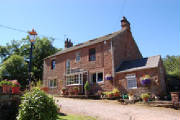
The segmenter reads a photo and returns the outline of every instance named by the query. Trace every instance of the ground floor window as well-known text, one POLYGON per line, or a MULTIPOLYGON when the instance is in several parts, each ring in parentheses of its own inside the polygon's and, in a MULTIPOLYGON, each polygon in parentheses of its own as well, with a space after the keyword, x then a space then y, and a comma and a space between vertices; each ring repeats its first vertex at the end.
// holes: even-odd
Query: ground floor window
POLYGON ((75 75, 70 75, 66 76, 66 85, 81 85, 83 80, 83 74, 73 74, 75 75))
POLYGON ((93 73, 91 76, 91 79, 92 83, 102 82, 103 80, 103 72, 95 72, 97 73, 93 73))
POLYGON ((127 88, 130 89, 137 88, 137 86, 136 75, 134 74, 127 74, 126 76, 127 84, 127 88))
POLYGON ((53 88, 57 87, 57 80, 55 79, 53 80, 49 80, 49 88, 53 88))

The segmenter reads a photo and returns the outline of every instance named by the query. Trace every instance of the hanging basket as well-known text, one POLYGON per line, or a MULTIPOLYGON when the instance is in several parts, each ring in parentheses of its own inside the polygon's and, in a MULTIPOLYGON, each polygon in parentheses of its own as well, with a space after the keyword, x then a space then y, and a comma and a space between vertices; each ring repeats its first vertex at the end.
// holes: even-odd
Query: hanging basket
POLYGON ((149 75, 144 75, 146 76, 143 76, 140 82, 141 82, 141 85, 146 86, 146 85, 150 85, 151 83, 151 79, 149 75))
POLYGON ((113 80, 113 78, 111 74, 106 74, 105 79, 108 80, 113 80))

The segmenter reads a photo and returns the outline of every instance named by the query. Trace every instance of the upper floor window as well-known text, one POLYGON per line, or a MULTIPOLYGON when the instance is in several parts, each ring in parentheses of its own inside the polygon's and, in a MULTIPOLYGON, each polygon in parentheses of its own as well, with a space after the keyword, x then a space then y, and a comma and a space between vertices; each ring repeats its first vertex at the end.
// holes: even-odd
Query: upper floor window
POLYGON ((90 50, 89 48, 89 61, 95 61, 96 59, 96 49, 95 48, 91 48, 90 50))
POLYGON ((51 69, 55 69, 55 66, 56 62, 57 61, 53 60, 51 62, 51 69))
POLYGON ((57 80, 55 79, 51 80, 49 80, 49 88, 56 88, 57 86, 57 80))
POLYGON ((136 75, 134 74, 128 74, 126 75, 127 83, 127 88, 130 89, 137 88, 137 86, 136 75))
POLYGON ((78 53, 80 52, 76 53, 76 62, 79 62, 80 60, 80 53, 78 53))
POLYGON ((66 74, 70 74, 70 60, 67 60, 66 63, 66 74))

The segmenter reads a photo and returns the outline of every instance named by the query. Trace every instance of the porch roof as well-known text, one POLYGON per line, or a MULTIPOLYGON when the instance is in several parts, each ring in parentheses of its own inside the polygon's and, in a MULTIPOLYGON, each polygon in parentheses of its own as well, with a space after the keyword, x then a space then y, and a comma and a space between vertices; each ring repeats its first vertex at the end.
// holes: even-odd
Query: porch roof
POLYGON ((117 70, 116 72, 118 73, 125 72, 138 71, 136 70, 147 69, 154 68, 158 67, 158 66, 160 59, 160 55, 156 55, 158 56, 154 56, 146 58, 139 59, 128 61, 124 61, 121 65, 119 69, 117 69, 117 70))

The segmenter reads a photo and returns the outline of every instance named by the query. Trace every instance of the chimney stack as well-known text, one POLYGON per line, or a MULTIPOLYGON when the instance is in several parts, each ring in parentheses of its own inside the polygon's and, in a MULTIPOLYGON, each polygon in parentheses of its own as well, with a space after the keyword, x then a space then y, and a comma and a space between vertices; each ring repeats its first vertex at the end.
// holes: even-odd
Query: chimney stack
POLYGON ((69 48, 73 46, 73 44, 70 39, 67 38, 65 42, 65 48, 69 48))
POLYGON ((122 29, 126 29, 130 30, 130 24, 128 20, 127 21, 126 17, 123 16, 122 20, 121 21, 121 25, 122 29))

